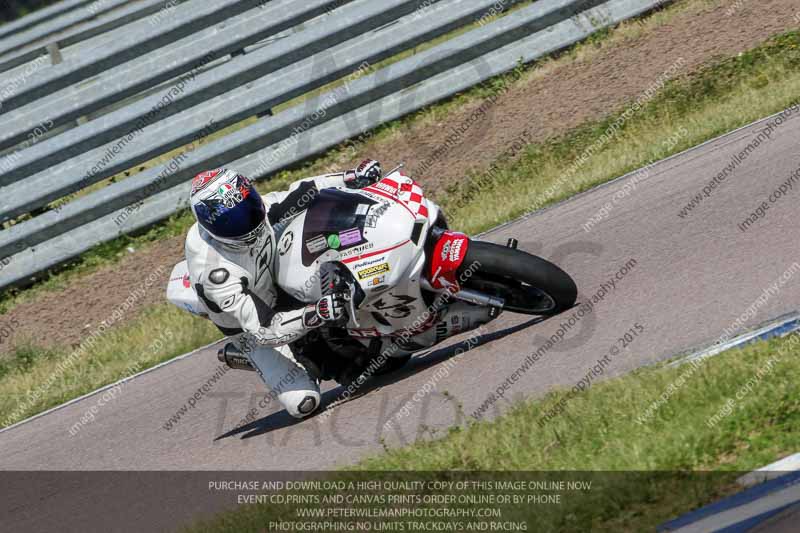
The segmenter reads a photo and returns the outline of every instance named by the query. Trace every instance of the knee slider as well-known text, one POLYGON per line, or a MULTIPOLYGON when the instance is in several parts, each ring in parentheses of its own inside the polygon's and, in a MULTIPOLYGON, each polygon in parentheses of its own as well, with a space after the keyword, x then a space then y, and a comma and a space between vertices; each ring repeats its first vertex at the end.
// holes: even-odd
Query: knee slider
POLYGON ((308 416, 314 412, 319 406, 320 402, 320 396, 319 392, 311 390, 299 390, 297 391, 288 391, 279 395, 279 399, 284 407, 290 415, 296 418, 303 418, 308 416))

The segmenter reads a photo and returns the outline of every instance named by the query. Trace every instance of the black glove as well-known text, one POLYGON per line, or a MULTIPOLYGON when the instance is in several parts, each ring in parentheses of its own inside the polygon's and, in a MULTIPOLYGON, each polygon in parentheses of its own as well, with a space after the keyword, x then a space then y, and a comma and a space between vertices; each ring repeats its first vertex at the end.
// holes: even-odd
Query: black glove
POLYGON ((303 317, 304 325, 309 328, 321 326, 324 323, 337 323, 346 318, 346 310, 350 295, 345 293, 335 293, 324 297, 319 300, 316 305, 308 307, 306 312, 303 317))
POLYGON ((318 315, 323 322, 337 322, 344 318, 350 295, 345 293, 333 293, 320 299, 316 305, 316 311, 318 315))
POLYGON ((350 188, 362 188, 370 185, 378 181, 382 178, 382 168, 378 161, 371 159, 365 159, 360 163, 356 169, 345 171, 345 183, 350 188))

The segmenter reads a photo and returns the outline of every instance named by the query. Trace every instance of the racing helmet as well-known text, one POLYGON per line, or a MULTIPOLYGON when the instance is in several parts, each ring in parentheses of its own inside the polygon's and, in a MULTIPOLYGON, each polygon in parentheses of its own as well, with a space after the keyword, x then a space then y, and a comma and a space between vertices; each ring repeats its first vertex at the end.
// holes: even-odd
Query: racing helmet
POLYGON ((192 181, 190 200, 192 210, 199 224, 211 237, 227 246, 235 248, 244 248, 252 246, 266 230, 266 209, 262 198, 248 179, 234 170, 221 168, 198 174, 192 181))

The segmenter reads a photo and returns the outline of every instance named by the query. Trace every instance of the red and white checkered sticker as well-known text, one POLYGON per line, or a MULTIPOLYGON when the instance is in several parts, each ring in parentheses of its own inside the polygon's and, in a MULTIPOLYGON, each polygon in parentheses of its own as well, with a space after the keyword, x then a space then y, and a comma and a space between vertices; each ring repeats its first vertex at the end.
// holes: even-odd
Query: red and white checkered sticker
POLYGON ((400 184, 399 198, 419 217, 427 217, 428 213, 427 200, 425 199, 423 190, 417 182, 409 178, 408 182, 400 184))
POLYGON ((406 205, 411 212, 418 218, 423 217, 428 217, 428 208, 426 199, 422 188, 415 180, 401 174, 401 180, 400 182, 390 178, 385 178, 369 188, 382 193, 392 195, 399 201, 406 205))

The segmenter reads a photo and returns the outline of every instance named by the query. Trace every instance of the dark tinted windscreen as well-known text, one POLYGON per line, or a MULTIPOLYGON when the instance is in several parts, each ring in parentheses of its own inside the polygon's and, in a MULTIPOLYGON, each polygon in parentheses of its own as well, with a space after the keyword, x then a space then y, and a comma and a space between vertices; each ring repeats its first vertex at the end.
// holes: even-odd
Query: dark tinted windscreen
POLYGON ((320 255, 329 249, 343 250, 366 242, 363 236, 364 224, 368 209, 377 202, 363 196, 351 194, 334 189, 327 189, 320 191, 305 214, 302 257, 304 265, 308 266, 320 255))

